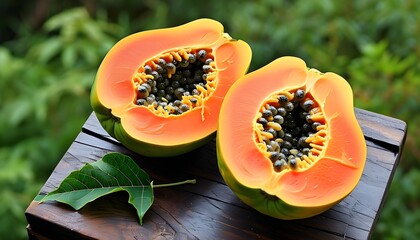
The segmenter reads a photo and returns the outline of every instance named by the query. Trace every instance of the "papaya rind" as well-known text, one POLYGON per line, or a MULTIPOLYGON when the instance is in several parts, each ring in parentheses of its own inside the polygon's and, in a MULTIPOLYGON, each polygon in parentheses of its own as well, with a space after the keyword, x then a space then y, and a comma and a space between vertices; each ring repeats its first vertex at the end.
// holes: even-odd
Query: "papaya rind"
POLYGON ((232 191, 242 202, 263 214, 279 219, 288 220, 308 218, 319 214, 327 210, 345 198, 345 196, 327 205, 310 207, 295 206, 287 203, 275 196, 270 196, 258 188, 252 188, 245 186, 238 181, 227 166, 219 147, 219 141, 216 140, 216 145, 218 164, 219 170, 226 184, 232 191))
MULTIPOLYGON (((304 61, 295 57, 282 57, 265 66, 263 74, 261 74, 263 69, 257 70, 240 79, 232 86, 227 95, 221 113, 216 144, 219 169, 226 183, 231 189, 243 202, 264 214, 281 219, 299 219, 313 216, 322 213, 341 201, 353 191, 359 181, 363 171, 366 160, 366 144, 361 130, 354 113, 351 88, 345 80, 336 74, 330 73, 323 74, 316 70, 307 68, 304 61), (273 171, 270 161, 261 154, 253 141, 254 136, 250 136, 252 128, 247 124, 240 126, 231 122, 229 113, 234 109, 239 113, 234 116, 235 121, 250 123, 255 116, 231 103, 239 102, 251 109, 255 108, 254 102, 240 98, 244 92, 248 93, 247 88, 260 83, 262 79, 274 79, 269 76, 276 76, 279 72, 286 73, 282 79, 282 84, 289 84, 291 89, 295 89, 297 81, 290 81, 292 75, 294 80, 298 75, 306 81, 306 89, 318 88, 319 93, 315 100, 320 100, 322 108, 332 106, 335 102, 330 99, 327 104, 325 100, 330 94, 332 89, 328 86, 324 88, 325 80, 319 86, 320 80, 329 78, 339 96, 340 108, 330 110, 326 116, 327 124, 335 122, 334 126, 338 126, 336 120, 343 119, 338 124, 343 124, 343 129, 351 125, 352 131, 344 133, 338 132, 335 128, 335 133, 330 135, 326 148, 335 140, 335 145, 330 149, 328 156, 324 156, 325 151, 318 157, 325 160, 313 163, 312 167, 329 168, 319 164, 329 161, 343 168, 349 168, 349 173, 340 180, 347 181, 344 187, 338 180, 332 188, 323 187, 334 192, 325 194, 329 191, 321 191, 318 198, 316 194, 318 187, 317 183, 306 186, 307 181, 305 177, 299 181, 294 176, 310 172, 310 168, 296 171, 288 170, 277 173, 273 171), (339 137, 356 141, 348 148, 337 147, 335 139, 339 137), (349 149, 355 151, 347 158, 341 152, 349 149), (298 191, 303 191, 311 187, 309 194, 300 195, 298 191), (306 75, 290 74, 293 68, 295 73, 305 71, 306 75), (283 182, 285 176, 289 177, 287 183, 283 182), (243 144, 240 139, 248 139, 243 144), (223 154, 224 149, 229 152, 223 154), (339 192, 332 190, 339 188, 339 192), (234 138, 240 136, 239 140, 234 138), (237 162, 236 158, 242 160, 237 162), (289 184, 288 188, 283 186, 289 184), (290 188, 297 186, 297 189, 290 188), (230 153, 229 149, 234 149, 230 153)), ((257 95, 257 103, 269 90, 265 89, 263 94, 257 95)), ((277 77, 270 83, 279 83, 277 77)), ((337 170, 336 175, 342 173, 337 170)), ((257 92, 261 90, 255 87, 257 92)), ((285 85, 279 88, 284 89, 285 85)), ((333 128, 330 125, 329 131, 333 128)), ((343 141, 344 145, 348 141, 343 141)), ((330 183, 329 178, 326 183, 330 183)))
POLYGON ((168 157, 180 155, 191 151, 205 144, 215 138, 216 132, 214 132, 198 140, 190 142, 186 144, 181 144, 168 146, 162 145, 152 144, 145 141, 142 141, 130 136, 124 129, 122 126, 120 118, 116 117, 111 113, 111 109, 109 109, 100 104, 95 88, 96 84, 94 82, 90 97, 91 105, 98 120, 101 125, 109 135, 119 141, 123 145, 129 149, 141 155, 149 157, 168 157))
MULTIPOLYGON (((102 65, 101 64, 92 88, 90 99, 91 105, 100 123, 109 135, 115 138, 126 147, 139 154, 151 157, 167 157, 176 156, 193 150, 205 144, 212 139, 214 139, 217 126, 217 118, 220 107, 210 108, 210 104, 204 105, 201 110, 194 109, 195 119, 197 119, 197 113, 201 112, 200 123, 206 121, 210 123, 190 128, 195 133, 190 135, 186 134, 190 129, 186 131, 171 132, 171 134, 163 134, 151 131, 149 135, 145 134, 135 137, 134 128, 140 129, 137 125, 127 125, 133 122, 127 121, 128 117, 127 112, 133 110, 138 107, 131 102, 125 102, 133 97, 122 98, 115 104, 104 98, 108 94, 98 93, 99 86, 103 86, 97 84, 99 76, 110 79, 114 71, 108 71, 107 74, 100 74, 102 65), (161 139, 166 136, 171 138, 161 139)), ((194 26, 198 30, 199 42, 196 44, 189 40, 179 46, 170 46, 169 49, 182 47, 187 47, 192 43, 191 47, 210 47, 217 51, 217 56, 219 60, 216 61, 219 71, 217 75, 220 81, 217 83, 224 88, 218 88, 211 98, 213 104, 220 105, 223 99, 224 94, 233 82, 248 71, 252 53, 248 44, 244 41, 232 39, 229 35, 223 32, 223 26, 219 22, 209 19, 201 19, 170 29, 160 29, 174 33, 174 29, 186 29, 190 26, 194 26), (232 64, 237 61, 237 68, 231 68, 232 64), (230 51, 218 51, 222 48, 230 51), (215 39, 216 34, 220 34, 215 39)), ((128 42, 132 46, 133 41, 128 37, 118 43, 118 50, 124 42, 128 42)), ((155 125, 155 121, 150 121, 151 117, 148 114, 148 125, 155 125)), ((122 69, 118 62, 117 72, 122 69)), ((160 127, 165 120, 160 118, 160 127)), ((129 84, 125 84, 123 88, 128 89, 129 84)), ((159 31, 152 30, 156 33, 164 33, 159 31)), ((111 68, 109 62, 105 65, 111 68)), ((185 116, 176 116, 178 119, 185 116)), ((111 55, 115 55, 115 49, 111 55)), ((150 37, 151 32, 146 34, 150 37)), ((189 111, 186 116, 191 115, 189 111)), ((134 37, 142 36, 138 34, 134 37)), ((145 133, 141 130, 137 132, 145 133)), ((162 49, 163 52, 168 49, 162 49)))

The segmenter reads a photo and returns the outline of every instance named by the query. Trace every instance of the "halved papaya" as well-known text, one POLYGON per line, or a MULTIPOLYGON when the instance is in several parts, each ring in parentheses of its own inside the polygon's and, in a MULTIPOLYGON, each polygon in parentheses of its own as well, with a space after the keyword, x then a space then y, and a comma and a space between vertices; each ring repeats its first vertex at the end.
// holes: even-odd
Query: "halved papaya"
POLYGON ((354 114, 352 89, 345 79, 334 73, 322 73, 315 69, 309 69, 302 59, 295 57, 282 57, 263 67, 244 76, 233 85, 227 94, 221 108, 217 137, 217 152, 219 168, 226 183, 244 203, 267 215, 282 219, 293 219, 306 218, 323 212, 342 200, 355 188, 362 174, 366 159, 366 145, 363 134, 354 114))
POLYGON ((222 24, 214 20, 208 19, 199 19, 177 27, 145 31, 130 35, 121 40, 112 47, 103 60, 98 70, 91 92, 91 105, 101 124, 107 132, 128 148, 144 156, 163 157, 173 156, 188 152, 202 145, 215 136, 220 107, 223 99, 227 91, 233 83, 247 72, 251 59, 251 50, 248 44, 244 41, 232 39, 228 34, 224 33, 222 24))

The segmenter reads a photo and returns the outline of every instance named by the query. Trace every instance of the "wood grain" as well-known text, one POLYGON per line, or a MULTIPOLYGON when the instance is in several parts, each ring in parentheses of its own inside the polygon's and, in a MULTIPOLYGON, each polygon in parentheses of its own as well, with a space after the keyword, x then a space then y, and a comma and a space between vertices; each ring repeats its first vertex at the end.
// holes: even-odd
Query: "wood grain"
POLYGON ((95 161, 107 153, 117 151, 131 156, 140 166, 148 172, 156 184, 172 182, 195 178, 198 184, 155 189, 155 201, 143 220, 144 224, 140 226, 134 210, 127 202, 127 194, 122 192, 103 197, 87 205, 79 211, 75 211, 66 205, 54 202, 39 204, 33 201, 25 212, 29 224, 28 233, 32 239, 44 238, 61 239, 280 239, 368 239, 377 220, 388 189, 400 157, 406 134, 406 124, 402 121, 356 108, 356 115, 366 138, 368 150, 367 162, 362 178, 354 191, 341 202, 321 215, 306 219, 287 221, 275 219, 261 214, 243 204, 225 184, 218 170, 215 152, 215 140, 196 150, 178 157, 165 159, 156 159, 140 156, 126 149, 104 131, 93 114, 89 118, 83 127, 81 132, 70 147, 40 191, 40 193, 47 193, 54 189, 71 171, 79 169, 86 163, 95 161))

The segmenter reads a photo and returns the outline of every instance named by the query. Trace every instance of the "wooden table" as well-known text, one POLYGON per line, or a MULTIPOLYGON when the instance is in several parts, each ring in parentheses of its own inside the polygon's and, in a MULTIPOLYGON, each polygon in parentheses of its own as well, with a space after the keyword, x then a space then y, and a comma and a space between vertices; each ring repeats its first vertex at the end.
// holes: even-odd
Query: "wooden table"
POLYGON ((103 130, 94 114, 89 117, 82 130, 56 167, 40 192, 44 194, 54 189, 71 171, 80 169, 84 164, 99 159, 106 153, 115 151, 130 155, 151 177, 155 184, 174 182, 196 178, 198 184, 154 189, 155 200, 151 208, 146 214, 141 226, 133 207, 127 203, 128 195, 124 192, 112 194, 99 199, 76 211, 64 204, 53 202, 39 204, 34 201, 28 207, 25 214, 29 224, 27 229, 30 239, 187 239, 362 239, 368 239, 376 223, 401 154, 406 134, 406 124, 402 121, 360 109, 356 109, 357 118, 363 130, 368 148, 367 162, 361 180, 354 191, 336 206, 320 215, 306 219, 288 221, 275 219, 261 214, 243 204, 224 183, 216 165, 215 140, 190 153, 170 159, 152 159, 137 155, 123 147, 103 130))

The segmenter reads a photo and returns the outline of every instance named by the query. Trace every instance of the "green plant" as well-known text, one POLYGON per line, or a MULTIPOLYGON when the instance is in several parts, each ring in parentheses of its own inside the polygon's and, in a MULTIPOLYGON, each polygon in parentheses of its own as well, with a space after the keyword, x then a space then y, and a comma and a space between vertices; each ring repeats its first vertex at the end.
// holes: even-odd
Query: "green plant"
POLYGON ((86 8, 68 9, 81 3, 63 3, 59 1, 49 1, 49 6, 42 16, 35 6, 43 6, 41 0, 25 4, 9 0, 0 3, 2 18, 0 25, 0 167, 0 203, 3 207, 0 212, 4 217, 0 222, 0 238, 24 238, 26 222, 22 213, 74 138, 91 110, 88 103, 88 93, 99 63, 107 51, 117 40, 131 33, 149 29, 175 26, 202 17, 211 17, 223 23, 226 32, 249 43, 255 53, 249 70, 258 69, 280 56, 291 55, 303 58, 307 63, 323 72, 332 71, 344 76, 354 89, 356 106, 404 120, 408 123, 408 134, 403 156, 375 232, 373 238, 382 239, 387 237, 400 239, 415 236, 415 225, 419 215, 415 199, 419 199, 419 191, 400 186, 404 182, 412 182, 418 178, 420 136, 419 115, 420 101, 416 91, 419 87, 420 71, 420 46, 417 41, 420 37, 420 3, 415 0, 391 0, 379 1, 371 0, 337 1, 330 0, 312 1, 265 0, 257 1, 216 1, 199 3, 193 0, 165 1, 141 1, 131 0, 122 2, 105 0, 85 1, 86 8), (20 229, 12 234, 9 229, 20 229), (38 30, 39 23, 44 27, 38 30), (49 20, 42 25, 45 18, 49 20), (407 201, 408 194, 411 200, 407 201))
POLYGON ((373 236, 373 239, 381 239, 385 240, 400 239, 416 239, 420 234, 420 205, 418 199, 418 189, 420 189, 420 169, 412 169, 404 173, 402 170, 398 169, 394 177, 393 183, 390 189, 388 197, 383 211, 381 215, 373 236), (399 227, 394 227, 396 223, 399 227))
POLYGON ((348 68, 350 77, 354 86, 356 104, 361 108, 373 111, 378 111, 386 115, 398 117, 405 120, 408 125, 408 133, 405 150, 398 170, 395 176, 385 205, 381 214, 376 231, 375 239, 411 239, 418 235, 415 224, 419 222, 420 214, 416 197, 420 188, 417 180, 420 176, 418 168, 419 163, 417 157, 418 146, 420 146, 420 140, 414 137, 420 135, 420 129, 417 124, 420 120, 420 114, 415 110, 419 108, 420 96, 416 93, 420 87, 420 70, 418 66, 418 57, 412 53, 403 58, 390 51, 388 41, 383 41, 379 43, 364 45, 362 49, 362 55, 352 61, 348 68), (395 219, 400 219, 397 227, 390 227, 395 223, 395 219))
POLYGON ((35 42, 24 50, 20 49, 23 55, 11 51, 4 47, 0 47, 0 88, 8 90, 1 93, 0 112, 0 132, 5 133, 0 135, 0 180, 2 191, 0 195, 0 204, 7 207, 2 208, 2 216, 9 216, 1 220, 0 233, 8 233, 8 238, 22 238, 25 234, 25 222, 23 211, 30 202, 51 172, 53 168, 73 140, 91 111, 89 103, 89 91, 95 75, 96 69, 102 57, 115 42, 119 38, 120 30, 116 25, 108 23, 103 19, 93 20, 84 8, 76 8, 52 17, 44 24, 43 33, 34 38, 35 42), (9 229, 18 229, 18 231, 10 233, 9 229))

